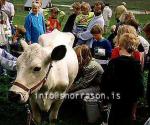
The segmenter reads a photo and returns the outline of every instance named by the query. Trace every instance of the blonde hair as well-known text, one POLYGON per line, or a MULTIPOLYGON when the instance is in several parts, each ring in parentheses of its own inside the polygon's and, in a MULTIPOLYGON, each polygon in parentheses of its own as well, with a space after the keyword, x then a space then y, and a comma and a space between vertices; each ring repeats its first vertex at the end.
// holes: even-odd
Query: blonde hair
POLYGON ((119 20, 123 23, 130 20, 130 19, 134 19, 135 21, 135 17, 134 14, 130 11, 127 11, 123 12, 119 18, 119 20))
POLYGON ((79 9, 81 9, 81 4, 79 2, 75 2, 72 4, 72 8, 79 9))
POLYGON ((139 45, 140 44, 139 39, 135 34, 129 33, 123 33, 125 34, 121 35, 119 41, 120 41, 119 44, 120 49, 121 48, 125 48, 123 49, 127 50, 128 53, 132 53, 133 51, 137 50, 137 49, 139 45))
POLYGON ((91 11, 91 7, 89 3, 85 2, 82 2, 81 5, 81 10, 82 12, 82 8, 86 8, 89 13, 91 11))
POLYGON ((36 2, 33 2, 32 4, 32 8, 36 7, 40 7, 40 4, 36 2))
POLYGON ((117 47, 119 43, 120 36, 125 33, 130 33, 135 35, 138 36, 138 35, 135 28, 133 26, 127 25, 120 25, 118 29, 116 37, 114 38, 114 42, 117 47))

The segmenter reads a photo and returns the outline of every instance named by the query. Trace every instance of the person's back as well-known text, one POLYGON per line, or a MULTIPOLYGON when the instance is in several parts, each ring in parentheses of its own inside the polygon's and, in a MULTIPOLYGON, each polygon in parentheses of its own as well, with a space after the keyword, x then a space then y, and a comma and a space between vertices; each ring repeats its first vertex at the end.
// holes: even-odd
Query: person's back
POLYGON ((120 56, 111 60, 110 61, 102 77, 101 86, 100 84, 101 90, 104 93, 110 98, 108 99, 111 104, 111 109, 109 121, 109 125, 131 125, 134 119, 135 121, 136 119, 136 110, 137 100, 144 95, 143 76, 142 70, 140 62, 135 59, 131 56, 132 52, 136 50, 138 45, 139 45, 139 40, 137 36, 133 34, 127 33, 126 33, 121 36, 119 40, 120 42, 120 46, 121 50, 120 52, 120 56))
POLYGON ((137 92, 136 88, 137 86, 138 80, 142 80, 137 74, 137 72, 141 71, 140 66, 140 62, 131 57, 125 56, 124 57, 123 55, 111 60, 110 63, 111 64, 113 64, 111 68, 112 68, 113 78, 111 82, 111 87, 110 87, 112 91, 117 92, 121 92, 120 95, 121 96, 120 100, 116 100, 119 102, 133 102, 137 100, 137 92))

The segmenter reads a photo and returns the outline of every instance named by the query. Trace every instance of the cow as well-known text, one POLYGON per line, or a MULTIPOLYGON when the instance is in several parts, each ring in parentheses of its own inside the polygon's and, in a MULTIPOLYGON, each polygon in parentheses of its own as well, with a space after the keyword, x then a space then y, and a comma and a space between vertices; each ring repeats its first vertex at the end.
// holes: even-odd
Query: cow
POLYGON ((75 52, 73 48, 72 49, 72 45, 74 38, 73 34, 69 33, 63 33, 59 31, 55 30, 54 32, 48 34, 44 34, 40 36, 39 41, 40 44, 37 43, 29 45, 24 41, 21 42, 24 50, 24 52, 18 57, 17 62, 16 69, 17 67, 17 75, 15 80, 12 86, 9 91, 8 97, 11 101, 24 103, 28 100, 29 100, 33 114, 33 119, 36 125, 40 125, 42 123, 41 116, 41 111, 45 111, 46 112, 50 111, 49 118, 50 122, 48 122, 52 125, 54 125, 56 121, 59 109, 63 101, 63 98, 51 98, 48 96, 41 96, 42 94, 44 95, 48 95, 52 93, 56 93, 61 94, 63 95, 68 89, 73 82, 78 72, 78 60, 75 52))

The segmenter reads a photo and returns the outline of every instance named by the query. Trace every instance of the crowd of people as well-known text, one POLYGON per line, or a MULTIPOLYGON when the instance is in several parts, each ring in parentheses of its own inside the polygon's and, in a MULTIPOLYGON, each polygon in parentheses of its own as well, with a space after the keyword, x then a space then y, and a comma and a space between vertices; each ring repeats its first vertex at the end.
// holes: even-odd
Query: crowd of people
POLYGON ((139 98, 144 96, 144 84, 143 75, 145 70, 149 71, 147 83, 147 92, 146 90, 147 103, 149 107, 149 113, 150 111, 150 65, 147 66, 149 54, 149 44, 148 40, 150 40, 150 23, 147 24, 142 28, 131 11, 126 7, 126 3, 122 1, 121 5, 117 6, 114 13, 116 22, 110 29, 110 21, 113 14, 109 4, 98 1, 92 6, 87 2, 74 2, 71 8, 73 12, 69 17, 63 28, 62 23, 65 14, 58 9, 60 8, 54 7, 50 8, 50 15, 47 20, 44 16, 43 9, 41 8, 42 2, 41 0, 32 1, 32 9, 26 17, 25 20, 24 27, 22 28, 12 25, 13 18, 15 13, 13 4, 4 0, 0 0, 0 10, 1 14, 0 21, 0 58, 1 70, 5 68, 9 70, 16 70, 16 62, 17 58, 23 50, 22 51, 20 41, 23 37, 28 44, 38 43, 38 39, 40 35, 51 32, 55 29, 65 32, 70 32, 74 34, 75 38, 74 44, 73 46, 78 58, 79 66, 79 70, 78 75, 75 81, 68 91, 70 93, 104 93, 109 98, 101 100, 107 105, 111 104, 110 114, 108 120, 104 120, 105 124, 112 125, 133 125, 136 120, 136 111, 139 98), (105 33, 110 35, 106 38, 102 35, 105 33), (145 38, 140 34, 144 32, 147 38, 145 38), (112 96, 113 92, 117 97, 112 96))

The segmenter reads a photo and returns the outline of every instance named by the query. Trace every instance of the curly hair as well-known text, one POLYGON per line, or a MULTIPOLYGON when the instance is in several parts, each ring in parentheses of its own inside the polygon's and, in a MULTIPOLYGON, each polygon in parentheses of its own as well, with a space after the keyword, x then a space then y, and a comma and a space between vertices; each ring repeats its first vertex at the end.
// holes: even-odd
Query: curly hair
POLYGON ((120 47, 125 49, 125 51, 126 49, 128 53, 132 53, 133 51, 137 50, 137 49, 139 45, 140 44, 139 39, 137 36, 131 33, 123 33, 125 34, 121 35, 119 41, 120 41, 119 44, 120 47))
POLYGON ((137 36, 138 36, 138 35, 135 28, 133 26, 127 25, 120 25, 118 29, 116 37, 114 38, 114 42, 117 47, 119 43, 120 36, 125 33, 131 33, 137 36))

